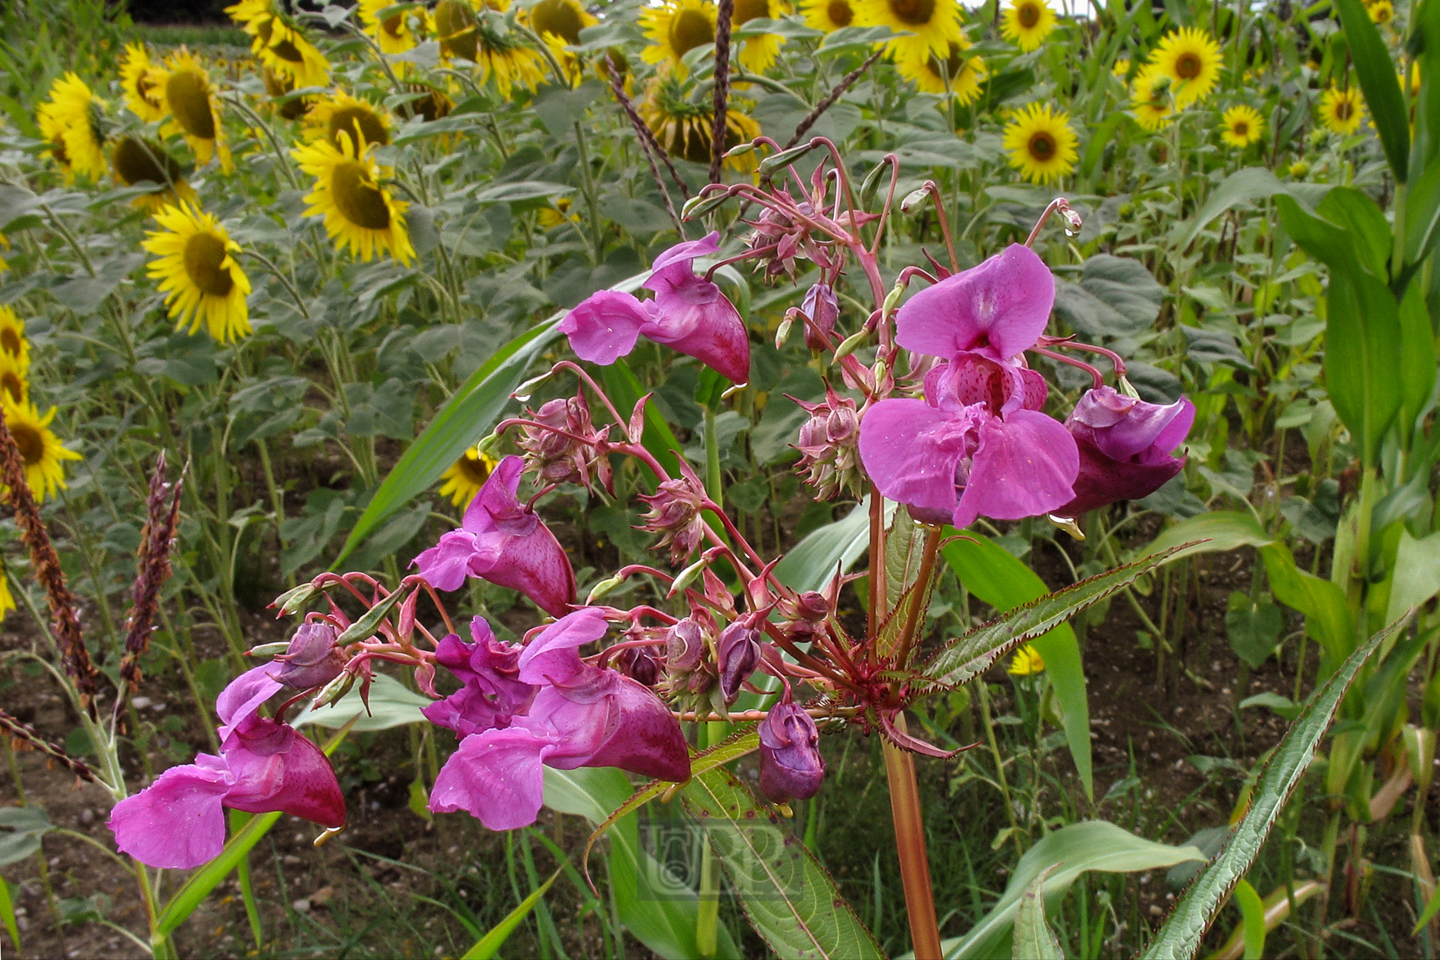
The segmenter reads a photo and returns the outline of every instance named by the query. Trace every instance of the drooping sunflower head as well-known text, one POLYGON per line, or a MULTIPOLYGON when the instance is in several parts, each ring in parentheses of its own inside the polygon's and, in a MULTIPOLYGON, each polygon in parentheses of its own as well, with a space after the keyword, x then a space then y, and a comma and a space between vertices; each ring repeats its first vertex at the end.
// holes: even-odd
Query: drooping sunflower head
POLYGON ((106 173, 103 146, 105 139, 103 120, 107 105, 72 71, 54 81, 49 100, 40 110, 42 132, 53 144, 58 143, 62 149, 58 155, 52 148, 51 155, 64 165, 97 181, 106 173))
MULTIPOLYGON (((681 82, 672 76, 662 76, 651 80, 642 101, 637 106, 637 111, 663 148, 672 156, 707 166, 711 161, 713 141, 713 109, 709 98, 700 103, 690 101, 681 82)), ((760 127, 753 119, 734 109, 726 109, 726 134, 724 146, 726 150, 760 136, 760 127)), ((727 166, 741 171, 754 169, 755 161, 751 153, 725 160, 727 166)))
POLYGON ((886 41, 886 49, 892 59, 898 62, 923 50, 942 56, 946 54, 951 43, 958 43, 962 37, 960 8, 956 0, 857 0, 858 26, 885 26, 902 35, 886 41))
POLYGON ((121 66, 121 79, 125 94, 126 105, 144 122, 160 122, 166 115, 161 87, 164 81, 164 72, 151 61, 143 44, 133 43, 126 46, 121 66))
POLYGON ((1242 149, 1259 140, 1264 134, 1264 121, 1260 113, 1250 106, 1242 104, 1234 106, 1223 113, 1221 125, 1221 138, 1228 145, 1242 149))
POLYGON ((22 403, 29 399, 28 391, 29 387, 26 370, 20 366, 19 361, 0 350, 0 396, 14 403, 22 403))
POLYGON ((311 98, 303 96, 288 97, 295 89, 293 78, 276 72, 270 68, 262 66, 261 73, 265 87, 275 110, 283 119, 293 121, 303 117, 311 107, 311 98))
POLYGON ((1363 106, 1359 90, 1353 86, 1345 88, 1331 88, 1325 92, 1321 99, 1320 110, 1321 118, 1325 127, 1334 133, 1346 136, 1353 134, 1358 130, 1363 112, 1363 106))
POLYGON ((1010 664, 1006 671, 1011 675, 1018 676, 1028 676, 1045 672, 1045 663, 1040 654, 1029 644, 1024 644, 1015 650, 1010 664))
POLYGON ((913 81, 922 92, 942 94, 948 90, 961 105, 967 105, 978 97, 983 82, 989 73, 981 57, 966 55, 972 44, 962 36, 962 42, 950 45, 948 57, 942 57, 926 52, 912 53, 897 63, 897 67, 902 76, 913 81))
POLYGON ((477 57, 477 40, 475 35, 478 23, 475 10, 467 0, 440 0, 432 11, 432 15, 442 57, 449 59, 462 59, 474 62, 477 57))
POLYGON ((1172 96, 1179 110, 1206 98, 1218 82, 1223 59, 1221 48, 1209 34, 1197 28, 1186 27, 1165 36, 1150 55, 1150 63, 1158 67, 1170 80, 1173 86, 1172 96))
POLYGON ((52 407, 44 416, 40 415, 36 406, 31 401, 15 402, 8 399, 8 395, 0 390, 0 408, 3 412, 4 420, 24 463, 27 486, 38 503, 49 497, 53 497, 59 489, 66 489, 63 461, 81 459, 81 455, 66 448, 49 428, 58 408, 52 407))
POLYGON ((390 0, 360 0, 359 15, 366 30, 378 43, 382 52, 390 54, 403 52, 415 46, 420 38, 418 34, 423 24, 423 11, 393 14, 381 17, 381 11, 396 5, 390 0))
POLYGON ((148 265, 147 274, 159 281, 159 289, 166 293, 169 313, 179 329, 189 321, 191 335, 204 325, 212 338, 221 343, 235 341, 251 332, 246 299, 251 291, 250 282, 234 257, 240 250, 214 215, 203 212, 192 203, 182 201, 175 205, 166 207, 156 214, 158 229, 149 233, 142 246, 157 257, 148 265))
POLYGON ((135 199, 134 206, 154 212, 176 201, 178 197, 193 199, 193 191, 184 180, 180 164, 167 154, 162 145, 154 141, 127 135, 116 140, 111 152, 111 171, 116 182, 123 186, 153 185, 152 191, 135 199))
POLYGON ((343 91, 337 91, 315 103, 305 117, 307 139, 325 138, 338 149, 342 133, 356 143, 363 139, 366 143, 384 145, 390 142, 389 120, 385 113, 367 101, 355 97, 343 91))
MULTIPOLYGON (((762 74, 774 63, 779 49, 785 43, 785 37, 778 34, 767 33, 743 39, 738 58, 740 64, 747 70, 753 73, 762 74)), ((734 0, 732 19, 732 31, 753 20, 782 18, 786 11, 780 0, 734 0)))
POLYGON ((54 103, 46 102, 37 107, 37 122, 41 135, 47 146, 45 153, 63 172, 67 185, 73 184, 75 172, 65 147, 64 134, 65 126, 54 113, 54 103))
POLYGON ((259 24, 264 20, 275 16, 275 11, 271 0, 240 0, 235 5, 224 8, 224 12, 228 15, 248 33, 254 36, 260 29, 259 24))
POLYGON ((497 461, 487 454, 481 454, 477 448, 473 447, 464 452, 442 476, 443 484, 439 491, 442 496, 449 496, 455 507, 464 507, 472 501, 497 465, 497 461))
POLYGON ((1131 85, 1131 109, 1137 121, 1144 130, 1153 132, 1165 126, 1176 112, 1171 95, 1172 86, 1169 77, 1155 65, 1147 64, 1138 71, 1131 85))
POLYGON ((454 106, 452 99, 444 92, 435 88, 419 84, 410 86, 410 91, 421 95, 397 108, 406 117, 418 115, 429 123, 449 115, 454 106))
POLYGON ((0 306, 0 351, 17 364, 22 373, 28 371, 30 360, 30 345, 26 335, 24 323, 9 306, 0 306))
POLYGON ((517 85, 533 90, 545 81, 546 62, 542 54, 532 46, 522 34, 509 28, 502 17, 492 12, 483 12, 478 16, 474 35, 476 52, 475 61, 479 69, 481 83, 493 80, 502 97, 509 99, 513 86, 517 85))
POLYGON ((328 234, 341 249, 348 248, 364 262, 388 251, 403 264, 408 264, 414 255, 403 215, 409 203, 394 198, 382 184, 383 172, 371 155, 374 148, 366 142, 353 143, 348 136, 342 136, 340 149, 323 140, 295 148, 293 155, 304 172, 316 178, 314 189, 304 198, 308 205, 304 215, 323 215, 328 234))
POLYGON ((228 173, 233 167, 216 95, 205 67, 198 57, 183 49, 167 58, 165 80, 161 89, 166 110, 172 119, 163 132, 179 131, 194 150, 199 163, 203 165, 218 153, 222 167, 228 173))
POLYGON ((294 80, 296 87, 324 86, 328 83, 329 65, 323 54, 311 43, 300 29, 279 15, 255 21, 256 31, 251 51, 259 57, 263 65, 294 80))
POLYGON ((1016 112, 1006 126, 1004 134, 1004 147, 1009 154, 1010 165, 1020 171, 1024 177, 1037 184, 1050 183, 1071 172, 1078 158, 1077 136, 1070 126, 1068 112, 1053 110, 1049 104, 1032 103, 1016 112))
POLYGON ((1003 15, 1001 26, 1002 36, 1016 44, 1024 53, 1037 49, 1055 27, 1055 15, 1044 0, 1012 0, 1003 15))
POLYGON ((592 15, 576 0, 542 0, 529 9, 530 24, 540 36, 555 36, 567 44, 579 44, 581 30, 598 24, 598 20, 592 15))
POLYGON ((807 25, 813 28, 829 33, 855 24, 857 17, 856 0, 802 0, 800 7, 807 25))
POLYGON ((689 51, 714 42, 717 17, 717 6, 709 0, 667 0, 662 6, 647 6, 641 10, 639 23, 644 33, 653 43, 642 52, 643 59, 651 63, 668 63, 672 72, 682 80, 686 73, 683 58, 689 51))

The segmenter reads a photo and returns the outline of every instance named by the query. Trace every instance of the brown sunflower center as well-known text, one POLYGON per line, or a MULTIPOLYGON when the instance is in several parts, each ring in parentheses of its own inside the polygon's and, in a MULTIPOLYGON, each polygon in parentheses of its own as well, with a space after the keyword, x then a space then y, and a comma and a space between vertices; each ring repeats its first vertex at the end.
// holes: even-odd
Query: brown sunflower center
POLYGON ((570 44, 579 43, 579 34, 584 25, 579 12, 572 0, 542 0, 531 9, 532 22, 537 32, 555 34, 570 44))
POLYGON ((699 10, 687 7, 681 10, 672 18, 669 29, 669 39, 671 47, 677 56, 682 56, 690 50, 714 42, 714 27, 704 13, 699 10))
POLYGON ((117 178, 129 187, 146 181, 161 185, 172 184, 179 180, 181 173, 180 165, 166 154, 161 145, 155 142, 127 136, 117 141, 112 154, 112 165, 117 178))
POLYGON ((287 62, 298 64, 303 62, 304 56, 297 46, 287 37, 272 45, 270 49, 278 58, 287 62))
POLYGON ((467 455, 461 457, 457 463, 458 470, 467 480, 477 485, 483 485, 489 477, 490 471, 489 467, 483 459, 474 459, 467 455))
POLYGON ((1031 3, 1025 3, 1017 8, 1017 18, 1021 26, 1028 29, 1033 28, 1040 22, 1041 14, 1038 5, 1031 3))
POLYGON ((848 0, 831 0, 826 9, 829 20, 839 27, 849 26, 854 20, 854 12, 848 0))
POLYGON ((160 107, 161 103, 157 92, 158 84, 152 75, 152 71, 145 70, 136 77, 135 84, 135 94, 139 99, 153 107, 160 107))
POLYGON ((423 96, 411 102, 408 109, 423 117, 426 122, 432 122, 448 115, 451 108, 451 103, 447 97, 432 90, 428 92, 423 96))
POLYGON ((228 255, 225 243, 213 234, 201 232, 194 235, 187 240, 182 254, 184 267, 191 282, 203 293, 210 296, 223 297, 228 296, 234 285, 234 281, 224 263, 228 255))
POLYGON ((342 149, 340 137, 341 132, 348 134, 353 148, 359 149, 359 138, 363 137, 365 143, 383 145, 389 143, 388 132, 379 116, 372 110, 367 107, 358 105, 339 108, 333 112, 327 126, 327 136, 330 143, 338 149, 342 149))
POLYGON ((1032 135, 1027 145, 1028 152, 1035 161, 1042 163, 1051 160, 1057 152, 1057 144, 1053 135, 1047 131, 1038 131, 1032 135))
POLYGON ((477 22, 473 10, 462 0, 441 0, 434 9, 433 15, 442 51, 446 55, 475 61, 478 50, 476 31, 477 22))
POLYGON ((1246 121, 1241 120, 1234 122, 1232 130, 1235 136, 1240 137, 1247 137, 1249 133, 1249 127, 1246 121))
POLYGON ((186 69, 171 73, 166 83, 166 99, 175 118, 185 133, 202 140, 214 140, 216 132, 215 121, 210 104, 208 79, 197 71, 186 69))
POLYGON ((1337 120, 1344 121, 1349 119, 1352 112, 1352 108, 1349 99, 1345 97, 1341 97, 1336 100, 1334 109, 1334 113, 1337 120))
POLYGON ((1203 67, 1201 59, 1195 52, 1184 52, 1175 60, 1175 73, 1183 80, 1193 80, 1201 74, 1203 67))
POLYGON ((23 346, 20 332, 12 328, 7 328, 0 332, 0 350, 13 357, 19 358, 23 350, 23 346))
POLYGON ((938 76, 944 77, 952 80, 961 74, 969 58, 962 57, 959 47, 952 42, 949 47, 949 56, 943 61, 933 56, 928 60, 929 69, 938 76))
POLYGON ((391 215, 383 193, 370 179, 369 172, 364 164, 354 161, 347 161, 337 165, 332 175, 331 192, 336 207, 348 222, 366 229, 383 230, 391 226, 391 215))
POLYGON ((25 398, 25 382, 18 372, 11 370, 6 370, 0 377, 0 388, 16 402, 23 402, 25 398))
POLYGON ((401 38, 404 30, 404 19, 402 14, 395 14, 382 20, 380 26, 384 33, 390 37, 397 40, 401 38))
POLYGON ((770 17, 769 0, 735 0, 734 11, 732 17, 732 25, 739 25, 754 19, 766 18, 770 17))
POLYGON ((29 424, 16 422, 7 418, 11 435, 27 467, 39 465, 43 459, 44 451, 43 438, 35 427, 29 424))
POLYGON ((935 0, 888 0, 890 10, 896 19, 905 24, 919 26, 929 24, 935 12, 935 0))

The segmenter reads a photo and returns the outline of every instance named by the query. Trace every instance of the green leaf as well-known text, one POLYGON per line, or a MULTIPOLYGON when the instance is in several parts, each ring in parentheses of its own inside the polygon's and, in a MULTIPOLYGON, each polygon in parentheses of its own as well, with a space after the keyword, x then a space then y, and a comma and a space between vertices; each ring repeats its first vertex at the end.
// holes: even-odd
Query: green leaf
POLYGON ((1402 528, 1400 532, 1389 599, 1385 619, 1390 622, 1400 617, 1411 607, 1421 607, 1440 591, 1440 533, 1434 533, 1417 540, 1402 528))
POLYGON ((1022 895, 1017 908, 1013 936, 1012 957, 1016 960, 1064 960, 1060 945, 1046 921, 1043 897, 1044 880, 1053 867, 1035 878, 1022 895))
POLYGON ((463 955, 462 960, 491 960, 515 929, 529 914, 555 881, 561 874, 562 870, 557 870, 504 918, 484 935, 463 955))
MULTIPOLYGON (((846 571, 869 546, 869 509, 866 503, 856 505, 845 518, 813 531, 792 548, 776 566, 774 572, 780 581, 797 592, 821 590, 837 573, 846 571)), ((887 512, 893 509, 893 503, 887 503, 887 512)))
POLYGON ((18 955, 22 950, 17 919, 8 882, 0 877, 0 918, 14 945, 18 955))
POLYGON ((1327 299, 1327 321, 1324 363, 1325 380, 1335 412, 1350 431, 1361 452, 1364 465, 1374 465, 1383 436, 1395 418, 1401 404, 1401 335, 1397 304, 1387 285, 1372 275, 1343 264, 1332 264, 1327 299))
POLYGON ((1406 212, 1405 260, 1407 264, 1419 264, 1425 259, 1440 234, 1440 164, 1432 163, 1425 168, 1423 174, 1410 184, 1406 198, 1406 212))
POLYGON ((1372 22, 1361 0, 1333 0, 1348 39, 1351 57, 1374 125, 1379 135, 1387 159, 1397 181, 1404 184, 1408 178, 1409 138, 1408 115, 1394 64, 1376 25, 1372 22))
MULTIPOLYGON (((1032 644, 1044 661, 1060 712, 1068 746, 1087 796, 1093 798, 1093 777, 1087 690, 1077 637, 1070 625, 1062 623, 1033 640, 1032 644)), ((1049 591, 1043 580, 1021 561, 987 538, 968 534, 974 538, 954 540, 941 549, 945 560, 970 592, 999 611, 1004 612, 1046 595, 1049 591)))
POLYGON ((1084 821, 1068 825, 1049 834, 1028 850, 1020 860, 1003 895, 989 913, 963 937, 943 942, 944 956, 950 960, 965 960, 1003 955, 1023 894, 1037 878, 1050 871, 1045 884, 1046 900, 1052 912, 1075 880, 1084 872, 1140 872, 1171 867, 1179 863, 1205 859, 1203 852, 1194 846, 1172 846, 1143 839, 1112 823, 1101 821, 1084 821))
POLYGON ((1434 335, 1421 284, 1409 284, 1403 294, 1398 313, 1401 343, 1401 362, 1400 373, 1402 401, 1398 415, 1402 442, 1405 448, 1409 449, 1418 418, 1429 408, 1436 378, 1436 363, 1434 335))
POLYGON ((1325 660, 1320 667, 1323 676, 1350 654, 1355 642, 1354 619, 1344 592, 1336 583, 1310 574, 1298 568, 1288 547, 1281 543, 1273 543, 1261 549, 1274 598, 1306 615, 1306 629, 1325 651, 1325 660))
POLYGON ((681 799, 686 811, 703 823, 708 838, 751 925, 779 957, 832 958, 851 960, 885 956, 877 943, 842 897, 834 882, 811 851, 794 836, 772 807, 759 801, 745 784, 722 767, 694 777, 682 790, 681 799))
POLYGON ((9 865, 26 859, 41 849, 41 839, 45 833, 54 828, 43 808, 32 806, 0 807, 0 865, 9 865))
POLYGON ((1440 913, 1440 888, 1437 888, 1431 895, 1412 932, 1412 936, 1418 935, 1421 929, 1433 919, 1437 913, 1440 913))
POLYGON ((1251 669, 1258 668, 1270 655, 1278 644, 1283 624, 1283 616, 1279 607, 1267 601, 1254 598, 1240 591, 1233 591, 1230 596, 1225 620, 1228 636, 1232 649, 1251 669))
POLYGON ((1237 884, 1234 894, 1235 903, 1242 913, 1242 924, 1244 951, 1244 960, 1258 960, 1262 957, 1267 933, 1266 928, 1265 907, 1259 895, 1247 881, 1241 879, 1237 884))
POLYGON ((1198 553, 1225 552, 1244 546, 1262 546, 1273 542, 1252 514, 1227 511, 1215 511, 1195 516, 1167 528, 1145 549, 1151 553, 1161 552, 1182 544, 1190 544, 1170 558, 1177 559, 1198 553))
POLYGON ((360 687, 358 683, 333 705, 301 713, 297 719, 297 723, 312 723, 332 729, 339 728, 353 721, 356 732, 372 732, 427 720, 420 711, 432 703, 431 699, 408 689, 399 681, 388 675, 376 672, 368 694, 368 713, 360 695, 360 687))
POLYGON ((1238 205, 1263 199, 1286 192, 1287 188, 1267 167, 1247 167, 1230 174, 1216 189, 1189 227, 1179 247, 1187 247, 1204 228, 1224 213, 1238 205))
POLYGON ((1189 886, 1142 955, 1142 960, 1189 960, 1197 955, 1207 930, 1233 890, 1254 861, 1290 795, 1300 783, 1349 686, 1361 668, 1382 643, 1404 624, 1399 620, 1377 634, 1355 652, 1310 697, 1298 718, 1273 752, 1254 789, 1248 809, 1217 858, 1208 865, 1189 886))

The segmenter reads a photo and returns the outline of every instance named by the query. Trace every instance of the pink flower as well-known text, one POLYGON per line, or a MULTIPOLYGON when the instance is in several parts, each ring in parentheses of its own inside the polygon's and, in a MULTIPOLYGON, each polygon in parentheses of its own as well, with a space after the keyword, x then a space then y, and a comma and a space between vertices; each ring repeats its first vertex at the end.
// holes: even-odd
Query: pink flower
POLYGON ((823 781, 826 768, 818 747, 819 732, 814 720, 801 708, 787 699, 771 709, 758 728, 760 744, 760 789, 769 800, 779 803, 792 799, 809 799, 817 793, 823 781))
POLYGON ((254 813, 279 811, 308 819, 328 828, 339 828, 345 824, 345 802, 331 765, 320 749, 286 724, 257 716, 258 707, 282 686, 268 676, 269 664, 248 671, 227 686, 216 703, 221 722, 221 756, 199 754, 195 763, 171 768, 143 791, 116 804, 107 824, 115 835, 118 848, 146 865, 167 869, 191 869, 216 858, 224 847, 226 827, 223 807, 254 813))
POLYGON ((699 240, 683 242, 658 255, 652 266, 652 273, 643 286, 656 295, 644 303, 631 294, 608 290, 599 291, 570 311, 558 328, 569 337, 572 348, 580 358, 607 366, 633 350, 640 334, 699 360, 736 383, 748 382, 750 361, 748 335, 743 319, 717 285, 693 273, 692 262, 696 257, 714 255, 718 250, 718 232, 699 240))
POLYGON ((527 710, 537 688, 519 679, 519 657, 523 648, 496 640, 489 624, 483 617, 477 616, 472 619, 471 630, 475 643, 466 643, 454 634, 444 636, 437 649, 435 661, 460 679, 464 685, 455 693, 421 710, 431 722, 454 731, 463 737, 489 729, 509 727, 512 717, 527 710))
POLYGON ((534 822, 543 802, 544 765, 566 770, 584 766, 614 766, 645 776, 681 782, 690 776, 689 752, 678 725, 666 705, 643 685, 616 672, 581 662, 577 648, 602 638, 609 627, 599 609, 582 608, 553 623, 528 644, 518 658, 518 680, 539 688, 524 714, 513 716, 507 728, 494 727, 466 736, 436 778, 429 808, 436 812, 468 811, 491 830, 514 829, 534 822))
POLYGON ((273 658, 281 665, 278 670, 269 675, 280 684, 299 690, 303 690, 324 685, 339 675, 348 660, 342 648, 336 647, 334 642, 339 632, 335 627, 322 621, 308 621, 301 624, 292 637, 286 652, 273 658))
POLYGON ((1138 499, 1149 495, 1181 471, 1185 458, 1169 455, 1187 437, 1195 416, 1194 406, 1185 396, 1169 405, 1152 404, 1120 393, 1105 385, 1083 394, 1066 424, 1077 443, 1080 459, 1074 499, 1052 512, 1071 518, 1117 501, 1138 499))
POLYGON ((519 501, 516 495, 523 467, 522 458, 508 455, 500 462, 467 509, 460 529, 444 533, 435 547, 422 552, 412 563, 435 588, 448 591, 459 589, 467 575, 520 591, 551 615, 561 616, 568 610, 575 593, 575 578, 569 559, 551 531, 533 511, 519 501))

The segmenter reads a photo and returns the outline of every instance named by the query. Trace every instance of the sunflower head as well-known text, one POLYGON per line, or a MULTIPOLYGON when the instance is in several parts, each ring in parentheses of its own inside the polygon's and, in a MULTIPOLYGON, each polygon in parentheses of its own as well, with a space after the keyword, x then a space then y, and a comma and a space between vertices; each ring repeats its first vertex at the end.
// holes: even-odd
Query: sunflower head
POLYGON ((1068 112, 1053 110, 1050 105, 1033 103, 1016 112, 1005 128, 1004 147, 1010 155, 1009 163, 1028 179, 1037 184, 1050 183, 1071 172, 1078 157, 1076 134, 1070 126, 1068 112))
POLYGON ((1117 77, 1123 80, 1129 75, 1132 63, 1128 57, 1122 57, 1116 59, 1112 66, 1112 74, 1117 77))
POLYGON ((497 460, 473 447, 463 453, 442 476, 444 483, 439 491, 442 496, 449 496, 455 507, 463 507, 472 501, 497 465, 497 460))
MULTIPOLYGON (((684 86, 673 75, 652 79, 637 110, 658 141, 670 155, 700 164, 709 164, 712 155, 713 137, 713 109, 709 101, 694 103, 687 98, 684 86)), ((724 146, 726 150, 760 136, 761 130, 753 119, 734 109, 726 109, 726 134, 724 146)), ((750 153, 725 160, 732 169, 747 171, 753 168, 755 161, 750 153)))
POLYGON ((285 97, 295 89, 293 78, 275 71, 267 66, 262 66, 262 78, 268 95, 273 99, 276 111, 283 119, 293 121, 303 117, 311 107, 310 98, 301 96, 280 100, 279 98, 285 97))
POLYGON ((1221 138, 1228 145, 1242 149, 1261 138, 1264 130, 1264 119, 1254 108, 1243 104, 1232 107, 1222 115, 1221 138))
POLYGON ((477 59, 477 41, 476 37, 477 17, 468 0, 439 0, 432 13, 442 56, 473 61, 477 59))
POLYGON ((802 0, 800 6, 806 22, 810 27, 829 33, 853 25, 857 18, 856 4, 859 0, 802 0))
POLYGON ((19 402, 11 401, 5 391, 0 391, 0 408, 3 412, 4 420, 24 463, 27 484, 36 500, 42 502, 66 486, 62 461, 81 459, 79 454, 65 448, 49 427, 57 409, 52 407, 43 417, 34 404, 28 400, 19 402))
POLYGON ((323 215, 327 232, 341 249, 348 247, 367 263, 378 252, 390 251, 402 264, 408 264, 415 253, 408 238, 404 215, 409 203, 394 199, 382 184, 382 171, 371 156, 372 146, 362 140, 356 145, 347 135, 342 137, 339 149, 323 139, 292 151, 302 170, 316 178, 314 189, 304 198, 308 204, 306 215, 323 215))
POLYGON ((148 266, 148 275, 159 280, 159 289, 167 294, 168 315, 177 321, 177 329, 189 322, 192 335, 203 323, 214 339, 222 343, 233 341, 251 333, 246 300, 251 289, 249 281, 233 256, 240 250, 214 215, 203 212, 192 203, 182 201, 176 205, 166 207, 156 214, 157 228, 142 244, 147 251, 158 256, 148 266))
POLYGON ((1372 22, 1383 25, 1391 22, 1394 18, 1394 7, 1390 0, 1376 0, 1366 8, 1372 22))
POLYGON ((1024 53, 1037 49, 1055 27, 1055 15, 1044 0, 1012 0, 1005 12, 1001 24, 1002 36, 1016 44, 1024 53))
POLYGON ((220 121, 219 104, 206 69, 199 59, 183 49, 166 59, 167 71, 162 93, 166 109, 174 120, 162 132, 180 131, 191 146, 201 164, 206 163, 218 152, 223 170, 228 172, 233 168, 224 131, 220 121))
POLYGON ((22 373, 28 370, 30 359, 30 346, 26 335, 24 323, 9 306, 0 306, 0 352, 17 364, 22 373))
POLYGON ((541 0, 529 10, 530 23, 541 36, 548 34, 559 38, 569 45, 578 44, 581 30, 597 24, 598 20, 593 16, 576 0, 541 0))
POLYGON ((968 56, 966 52, 972 44, 962 37, 962 42, 950 44, 948 55, 943 57, 930 52, 912 52, 896 64, 902 76, 915 82, 919 89, 925 92, 941 94, 948 91, 962 106, 971 103, 978 97, 983 82, 988 74, 984 61, 977 56, 968 56))
POLYGON ((333 94, 316 102, 310 110, 306 118, 307 134, 312 138, 324 137, 335 147, 340 147, 341 136, 348 136, 354 143, 363 140, 367 143, 382 145, 388 144, 390 140, 389 121, 385 114, 368 102, 340 90, 333 94))
POLYGON ((166 117, 163 97, 160 88, 164 81, 164 73, 152 63, 143 44, 133 43, 126 46, 121 66, 121 80, 125 93, 126 105, 144 122, 158 122, 166 117))
POLYGON ((1194 27, 1184 27, 1165 36, 1150 56, 1150 62, 1169 78, 1173 86, 1173 97, 1177 108, 1182 109, 1205 98, 1211 92, 1218 81, 1223 59, 1220 47, 1208 33, 1194 27))
POLYGON ((423 33, 423 10, 417 15, 413 13, 397 13, 386 16, 380 15, 386 8, 395 5, 389 0, 361 0, 359 7, 360 18, 365 28, 377 41, 383 53, 391 54, 404 52, 415 46, 418 41, 417 28, 423 33))
POLYGON ((419 115, 428 123, 448 116, 454 106, 453 100, 442 91, 423 85, 411 85, 410 91, 421 95, 405 104, 399 108, 404 115, 409 116, 419 115))
POLYGON ((1131 107, 1136 120, 1145 130, 1153 132, 1165 126, 1175 113, 1175 106, 1171 96, 1172 85, 1169 77, 1154 64, 1147 64, 1136 74, 1131 87, 1131 107))
POLYGON ((155 211, 180 197, 193 198, 193 192, 183 178, 180 164, 167 154, 162 145, 154 141, 127 135, 116 140, 111 153, 111 169, 114 179, 123 186, 153 185, 153 191, 135 199, 134 204, 139 208, 155 211))
POLYGON ((1363 111, 1363 106, 1359 92, 1355 87, 1342 88, 1330 88, 1322 97, 1320 107, 1321 117, 1325 127, 1334 133, 1347 136, 1356 132, 1359 127, 1363 111))
POLYGON ((51 143, 60 145, 59 152, 52 148, 51 155, 65 167, 98 180, 106 173, 103 146, 105 141, 104 116, 108 106, 73 72, 56 79, 52 87, 49 101, 42 105, 39 111, 39 122, 42 132, 51 143))
MULTIPOLYGON (((752 73, 763 74, 773 63, 785 39, 782 35, 768 33, 746 38, 743 42, 737 59, 744 68, 752 73)), ((734 0, 732 19, 732 29, 737 29, 749 21, 760 19, 776 19, 782 17, 786 11, 779 0, 734 0)))
POLYGON ((644 33, 653 43, 643 51, 643 58, 650 63, 667 62, 674 73, 683 79, 685 72, 683 58, 689 51, 714 42, 717 14, 716 5, 708 0, 667 0, 662 6, 647 6, 641 10, 639 22, 644 33))
POLYGON ((857 0, 858 26, 886 26, 901 35, 886 41, 886 50, 896 62, 915 56, 922 49, 942 56, 946 54, 951 43, 958 43, 962 38, 960 8, 956 0, 857 0))
POLYGON ((1019 676, 1028 676, 1044 672, 1045 664, 1039 653, 1029 644, 1024 644, 1016 649, 1007 671, 1010 675, 1019 676))
POLYGON ((0 351, 0 396, 12 403, 22 403, 28 400, 28 380, 25 369, 21 367, 18 361, 7 353, 0 351))

